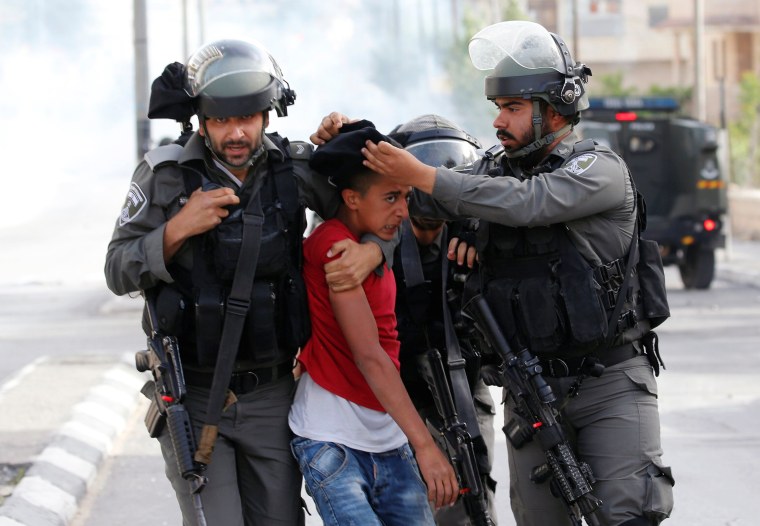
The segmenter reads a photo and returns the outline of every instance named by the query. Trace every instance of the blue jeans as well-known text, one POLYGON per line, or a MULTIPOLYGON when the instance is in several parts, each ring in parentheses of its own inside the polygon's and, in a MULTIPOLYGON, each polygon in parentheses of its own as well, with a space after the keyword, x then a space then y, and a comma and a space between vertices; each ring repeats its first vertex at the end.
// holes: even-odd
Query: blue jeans
POLYGON ((396 449, 381 453, 369 453, 353 449, 337 443, 317 441, 297 436, 291 442, 291 448, 303 473, 307 491, 313 498, 325 526, 388 526, 435 525, 427 496, 427 488, 421 477, 416 461, 408 444, 396 449))

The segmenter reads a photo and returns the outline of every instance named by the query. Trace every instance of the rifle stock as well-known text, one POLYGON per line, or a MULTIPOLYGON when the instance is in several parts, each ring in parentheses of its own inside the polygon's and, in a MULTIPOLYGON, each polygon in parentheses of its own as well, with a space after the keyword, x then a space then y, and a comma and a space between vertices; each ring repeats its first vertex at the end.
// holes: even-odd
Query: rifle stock
POLYGON ((487 509, 487 503, 483 480, 479 472, 471 435, 466 428, 466 424, 459 421, 450 386, 447 379, 441 355, 437 349, 431 348, 425 353, 418 356, 417 367, 432 393, 440 420, 438 424, 439 442, 445 451, 456 473, 460 487, 460 493, 466 512, 473 526, 494 526, 487 509))
POLYGON ((546 463, 533 469, 530 479, 537 484, 550 480, 554 493, 562 498, 567 508, 568 514, 574 525, 580 526, 584 518, 589 526, 601 525, 595 513, 602 501, 591 493, 595 480, 588 464, 577 459, 557 418, 558 413, 553 404, 556 399, 551 388, 543 378, 538 359, 524 346, 517 353, 513 352, 493 315, 487 302, 481 295, 477 295, 464 306, 464 312, 474 320, 477 327, 491 347, 503 360, 502 376, 503 384, 509 391, 527 422, 523 425, 513 420, 505 424, 505 433, 515 449, 519 449, 535 435, 545 455, 546 463))
POLYGON ((175 337, 161 334, 156 323, 155 291, 143 291, 151 333, 147 340, 147 350, 137 352, 135 357, 137 370, 141 372, 150 371, 153 377, 152 390, 149 382, 142 391, 154 402, 146 415, 146 424, 151 437, 158 437, 167 426, 180 475, 189 483, 198 526, 207 526, 200 495, 207 482, 207 478, 203 475, 204 465, 194 461, 193 456, 196 449, 196 444, 191 419, 184 405, 186 390, 178 343, 175 337))

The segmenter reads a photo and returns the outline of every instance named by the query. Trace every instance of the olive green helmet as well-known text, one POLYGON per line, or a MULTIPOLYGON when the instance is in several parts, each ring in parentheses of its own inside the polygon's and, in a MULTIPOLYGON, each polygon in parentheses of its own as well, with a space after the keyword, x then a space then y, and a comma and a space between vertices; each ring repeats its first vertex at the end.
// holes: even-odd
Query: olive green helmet
POLYGON ((485 80, 485 95, 490 100, 500 97, 542 98, 562 115, 572 118, 580 111, 588 108, 588 99, 584 87, 591 72, 586 65, 573 62, 570 52, 562 38, 548 31, 541 25, 526 21, 507 21, 488 26, 472 37, 469 44, 470 59, 476 68, 482 70, 494 70, 485 80))

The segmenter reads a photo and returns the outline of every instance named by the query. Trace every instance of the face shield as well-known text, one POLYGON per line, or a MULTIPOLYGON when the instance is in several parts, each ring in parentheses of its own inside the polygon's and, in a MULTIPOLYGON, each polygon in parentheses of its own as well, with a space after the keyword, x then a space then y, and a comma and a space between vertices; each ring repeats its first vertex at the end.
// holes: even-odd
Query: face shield
POLYGON ((518 65, 527 70, 536 70, 550 68, 562 74, 567 74, 565 62, 557 44, 550 33, 542 26, 533 22, 521 21, 509 21, 494 24, 483 29, 473 36, 469 44, 469 54, 474 67, 480 70, 490 70, 495 68, 504 58, 509 57, 518 65))
POLYGON ((562 38, 549 32, 539 24, 525 21, 509 21, 495 24, 483 29, 472 38, 469 45, 470 58, 475 68, 493 71, 485 80, 485 95, 492 100, 498 97, 542 98, 562 115, 572 117, 588 106, 584 85, 592 71, 582 63, 573 63, 570 52, 562 38))
POLYGON ((409 144, 405 149, 426 165, 435 167, 442 166, 449 168, 474 162, 478 159, 477 150, 471 143, 462 140, 442 138, 425 140, 409 144))

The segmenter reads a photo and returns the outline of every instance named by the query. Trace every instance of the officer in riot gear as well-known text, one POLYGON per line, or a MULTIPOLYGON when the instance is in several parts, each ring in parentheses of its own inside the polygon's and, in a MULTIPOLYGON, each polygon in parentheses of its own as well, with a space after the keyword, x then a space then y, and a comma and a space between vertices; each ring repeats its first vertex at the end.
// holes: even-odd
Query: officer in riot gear
MULTIPOLYGON (((400 183, 417 187, 410 213, 449 218, 468 216, 480 218, 477 245, 480 264, 479 276, 472 276, 506 338, 514 349, 528 348, 539 359, 540 370, 557 397, 557 407, 580 461, 587 463, 596 479, 592 492, 603 502, 594 515, 604 525, 640 526, 658 524, 669 516, 673 507, 671 470, 662 460, 655 373, 659 360, 652 328, 668 316, 666 297, 652 297, 642 272, 632 272, 632 256, 649 248, 637 241, 640 221, 635 186, 624 162, 610 150, 589 140, 580 142, 573 129, 586 105, 585 86, 590 69, 574 61, 562 39, 534 22, 510 21, 489 26, 472 37, 469 54, 475 67, 491 71, 485 82, 485 94, 496 106, 498 114, 493 123, 499 143, 472 166, 472 174, 421 164, 414 156, 387 143, 368 143, 365 152, 368 167, 400 183)), ((563 501, 551 495, 550 484, 535 484, 530 474, 546 461, 540 440, 508 441, 511 507, 519 526, 572 524, 563 501)), ((518 425, 514 399, 506 399, 505 421, 518 425)), ((510 427, 512 436, 527 436, 510 427)))
MULTIPOLYGON (((447 260, 447 250, 455 250, 460 239, 473 233, 477 225, 468 220, 446 224, 444 220, 411 215, 402 228, 401 242, 394 256, 394 273, 397 283, 396 312, 400 343, 400 369, 402 378, 413 402, 436 436, 440 435, 447 415, 440 415, 438 409, 442 404, 436 397, 435 387, 429 385, 432 379, 424 372, 430 365, 419 366, 420 361, 428 360, 431 348, 439 351, 458 417, 472 439, 480 477, 483 509, 473 510, 473 506, 464 506, 462 499, 453 507, 438 509, 435 514, 436 523, 442 526, 472 523, 468 515, 487 516, 495 523, 495 510, 493 499, 494 482, 490 475, 493 458, 493 424, 495 405, 487 386, 479 377, 480 355, 470 338, 472 333, 465 327, 460 327, 459 303, 461 283, 474 263, 474 250, 470 254, 469 262, 462 253, 462 265, 447 260), (464 358, 465 368, 451 373, 448 365, 464 358)), ((389 135, 426 165, 453 167, 470 164, 479 158, 480 142, 452 122, 438 115, 427 114, 419 116, 395 128, 389 135)))
MULTIPOLYGON (((312 173, 308 164, 312 148, 305 142, 291 142, 275 133, 266 133, 270 109, 284 117, 296 98, 273 57, 261 45, 235 40, 220 40, 201 47, 186 64, 172 63, 154 83, 151 104, 152 117, 177 119, 185 131, 194 112, 200 129, 175 144, 164 145, 148 152, 135 169, 128 196, 107 251, 105 273, 108 286, 116 295, 148 290, 155 299, 157 331, 176 338, 187 385, 184 401, 199 446, 194 459, 204 465, 207 482, 200 495, 207 524, 242 525, 303 524, 300 472, 289 448, 291 436, 287 421, 294 388, 293 365, 296 352, 309 336, 310 326, 300 263, 306 206, 329 218, 337 211, 337 196, 328 182, 312 173), (214 406, 215 396, 224 403, 214 406), (233 296, 241 289, 244 297, 233 296)), ((351 287, 351 278, 340 274, 347 268, 361 276, 354 286, 382 263, 384 250, 390 262, 395 243, 377 242, 333 247, 345 266, 337 268, 337 281, 351 287)), ((179 474, 169 433, 161 432, 158 437, 166 463, 166 473, 175 490, 186 525, 197 524, 189 487, 179 474)))

